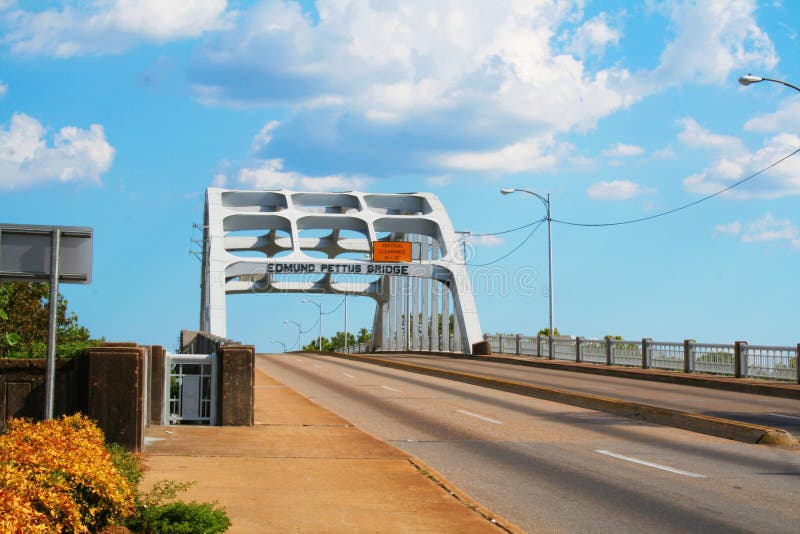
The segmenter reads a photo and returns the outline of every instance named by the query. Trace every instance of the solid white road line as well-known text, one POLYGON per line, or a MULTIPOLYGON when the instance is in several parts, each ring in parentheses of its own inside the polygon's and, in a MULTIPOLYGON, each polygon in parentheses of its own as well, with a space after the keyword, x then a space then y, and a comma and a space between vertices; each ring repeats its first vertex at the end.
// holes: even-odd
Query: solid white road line
POLYGON ((401 391, 397 389, 385 385, 381 385, 381 388, 391 391, 400 393, 401 391))
POLYGON ((769 415, 786 418, 800 420, 800 417, 787 415, 775 413, 769 413, 769 415))
POLYGON ((503 422, 498 420, 487 417, 477 414, 464 410, 458 409, 457 412, 489 422, 496 424, 503 424, 503 422))
POLYGON ((355 376, 347 373, 343 373, 343 375, 349 378, 355 378, 355 376))
POLYGON ((706 476, 704 475, 682 470, 632 457, 630 457, 604 450, 595 450, 595 452, 630 462, 650 467, 693 478, 706 478, 706 476))

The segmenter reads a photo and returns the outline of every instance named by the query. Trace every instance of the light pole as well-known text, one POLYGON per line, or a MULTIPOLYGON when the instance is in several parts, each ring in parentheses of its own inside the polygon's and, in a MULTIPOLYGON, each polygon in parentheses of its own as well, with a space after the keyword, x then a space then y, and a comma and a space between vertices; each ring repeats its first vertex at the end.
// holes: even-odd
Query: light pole
POLYGON ((767 81, 781 84, 796 90, 800 93, 800 87, 794 85, 788 82, 781 80, 768 78, 757 76, 750 74, 740 77, 738 81, 741 85, 746 86, 751 85, 749 84, 759 83, 763 81, 767 81))
POLYGON ((546 209, 546 218, 548 226, 548 263, 549 285, 549 333, 551 338, 555 336, 554 323, 554 312, 553 277, 552 254, 551 212, 550 195, 548 192, 546 198, 539 194, 530 190, 522 189, 505 188, 500 191, 504 196, 516 192, 523 192, 534 196, 540 200, 544 205, 546 209))
POLYGON ((318 307, 319 311, 319 328, 318 341, 318 345, 317 350, 322 351, 321 341, 322 335, 322 318, 323 314, 322 309, 322 305, 314 301, 306 299, 304 299, 300 302, 305 303, 309 303, 313 304, 318 307))
POLYGON ((347 295, 345 292, 344 297, 344 352, 347 353, 348 343, 348 338, 347 340, 348 335, 347 314, 347 295))
POLYGON ((295 321, 291 320, 284 320, 283 323, 286 324, 292 323, 296 326, 298 330, 296 346, 299 351, 301 348, 300 344, 301 342, 301 338, 302 328, 301 324, 295 321))
POLYGON ((286 352, 286 344, 280 341, 273 338, 271 341, 272 343, 279 344, 281 345, 284 353, 286 352))

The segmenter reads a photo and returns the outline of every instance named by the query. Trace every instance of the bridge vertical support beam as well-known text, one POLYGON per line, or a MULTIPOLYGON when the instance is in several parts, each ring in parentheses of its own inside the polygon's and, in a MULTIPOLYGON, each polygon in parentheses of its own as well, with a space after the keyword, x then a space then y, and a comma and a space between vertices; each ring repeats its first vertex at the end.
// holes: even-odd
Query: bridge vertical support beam
POLYGON ((463 320, 463 318, 459 312, 458 306, 454 306, 453 311, 454 319, 453 336, 453 340, 451 348, 451 351, 456 352, 462 352, 461 324, 463 320))
MULTIPOLYGON (((427 278, 421 279, 421 292, 420 290, 422 318, 421 319, 422 341, 421 339, 422 350, 430 350, 429 320, 430 320, 429 310, 431 281, 427 278)), ((429 240, 427 236, 422 236, 421 245, 421 257, 424 261, 429 259, 429 240)))
MULTIPOLYGON (((440 350, 439 325, 439 300, 442 284, 435 280, 431 280, 431 350, 436 351, 440 350)), ((438 244, 435 239, 431 239, 431 260, 436 260, 438 257, 438 244)))
MULTIPOLYGON (((415 351, 420 350, 419 321, 419 299, 420 280, 416 277, 410 280, 411 298, 412 302, 411 311, 411 349, 415 351)), ((419 243, 419 236, 415 235, 411 237, 413 242, 419 243)), ((420 247, 420 255, 421 253, 421 245, 420 247)))
POLYGON ((642 368, 646 369, 650 367, 650 357, 651 351, 652 339, 648 338, 642 338, 642 368))
POLYGON ((450 302, 450 292, 447 284, 442 284, 442 343, 441 350, 446 351, 450 351, 450 331, 449 322, 450 310, 449 306, 450 302))
POLYGON ((396 301, 394 296, 396 283, 394 278, 386 276, 384 278, 385 284, 388 288, 388 292, 387 296, 386 305, 388 313, 388 320, 386 326, 386 333, 387 341, 386 350, 395 350, 396 317, 396 301))

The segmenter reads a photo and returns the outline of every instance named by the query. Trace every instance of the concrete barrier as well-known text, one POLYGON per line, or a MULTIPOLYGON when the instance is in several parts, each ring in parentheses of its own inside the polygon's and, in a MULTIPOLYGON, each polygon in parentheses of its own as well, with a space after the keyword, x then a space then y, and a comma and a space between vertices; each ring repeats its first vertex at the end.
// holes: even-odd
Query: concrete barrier
POLYGON ((673 427, 748 443, 788 446, 799 444, 793 435, 785 430, 682 411, 558 389, 538 386, 466 373, 444 370, 379 358, 340 353, 316 353, 413 372, 430 376, 438 377, 561 403, 673 427))

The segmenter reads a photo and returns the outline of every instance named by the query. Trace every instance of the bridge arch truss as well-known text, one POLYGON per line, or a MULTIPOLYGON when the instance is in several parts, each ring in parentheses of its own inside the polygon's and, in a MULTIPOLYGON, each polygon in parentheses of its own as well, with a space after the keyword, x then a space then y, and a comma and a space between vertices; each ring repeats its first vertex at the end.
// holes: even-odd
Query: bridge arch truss
POLYGON ((372 327, 374 350, 426 350, 470 353, 472 344, 482 340, 481 328, 459 239, 440 200, 432 193, 378 194, 359 192, 332 193, 286 191, 250 191, 209 188, 206 195, 203 237, 200 329, 225 338, 226 332, 226 295, 252 293, 344 294, 369 297, 376 303, 372 327), (410 263, 374 263, 371 258, 372 245, 379 241, 411 241, 414 258, 410 263))

